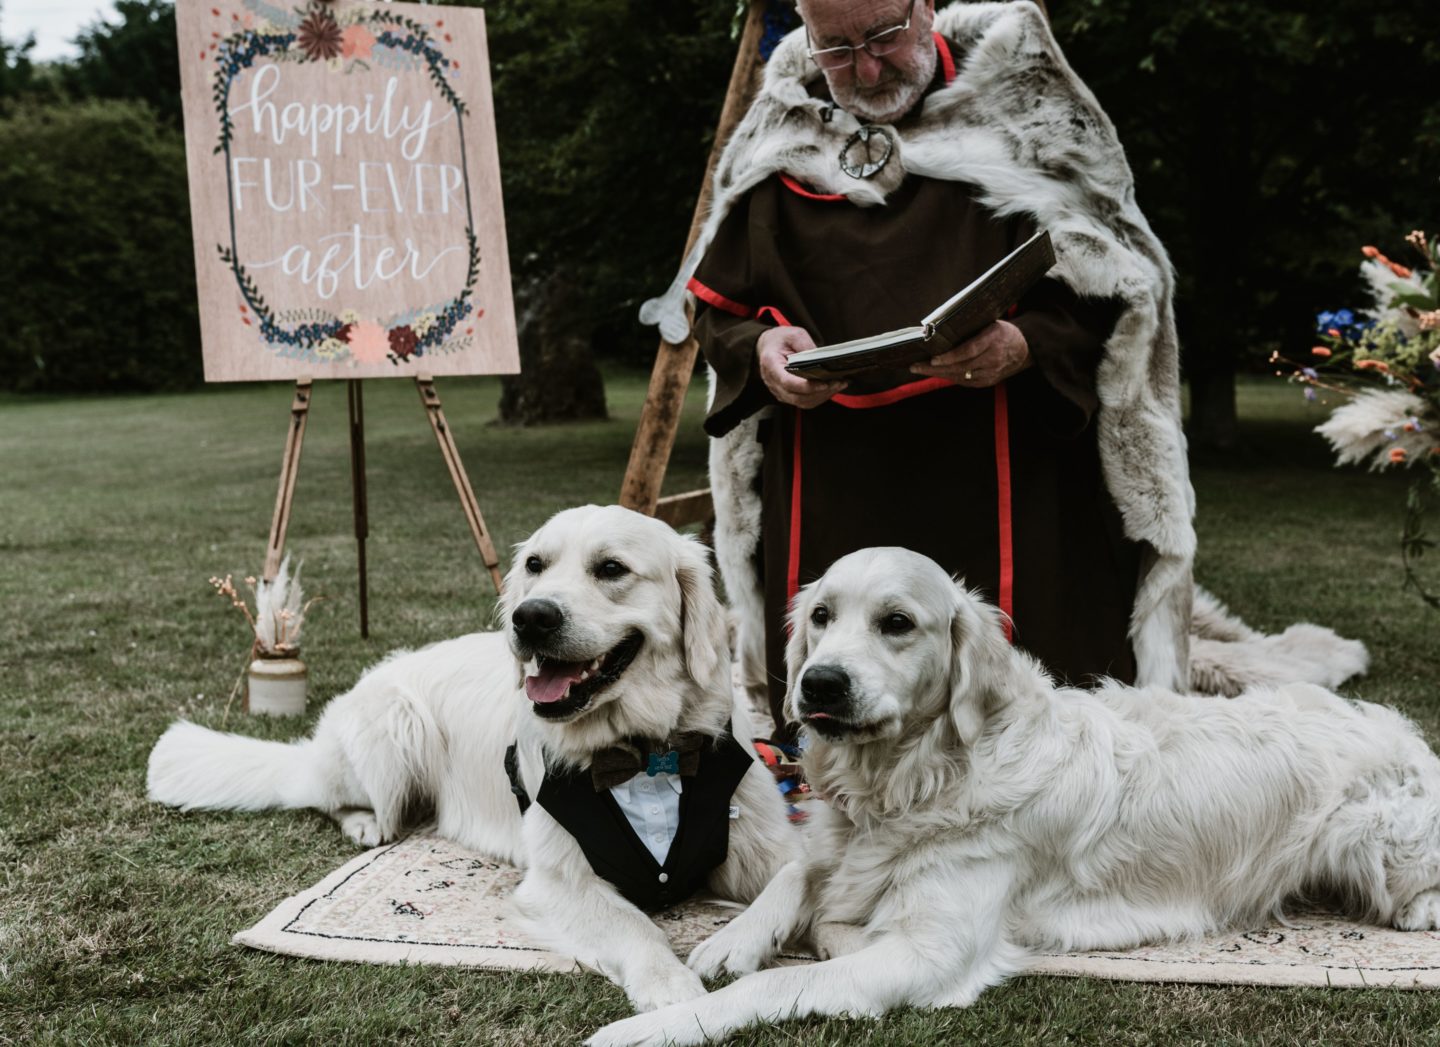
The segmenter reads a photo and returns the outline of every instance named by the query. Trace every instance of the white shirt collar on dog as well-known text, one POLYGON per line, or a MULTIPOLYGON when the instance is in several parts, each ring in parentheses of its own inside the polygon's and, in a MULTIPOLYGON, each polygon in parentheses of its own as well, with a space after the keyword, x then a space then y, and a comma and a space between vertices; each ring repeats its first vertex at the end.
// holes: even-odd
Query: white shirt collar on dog
POLYGON ((634 831, 658 863, 663 865, 678 829, 679 821, 679 799, 682 788, 682 778, 677 774, 661 773, 651 777, 642 772, 622 784, 612 787, 610 791, 634 831))

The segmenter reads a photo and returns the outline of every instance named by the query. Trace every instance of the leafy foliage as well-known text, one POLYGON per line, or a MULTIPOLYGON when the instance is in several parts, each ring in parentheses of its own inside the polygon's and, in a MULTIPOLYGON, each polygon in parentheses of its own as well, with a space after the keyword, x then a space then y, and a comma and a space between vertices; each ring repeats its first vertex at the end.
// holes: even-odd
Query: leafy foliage
POLYGON ((174 5, 170 0, 116 0, 114 7, 120 21, 113 23, 98 20, 81 31, 76 39, 81 54, 76 61, 61 66, 61 82, 73 98, 128 99, 144 101, 168 127, 181 128, 180 76, 174 5))
POLYGON ((198 324, 183 143, 180 132, 159 125, 147 106, 136 102, 92 101, 66 106, 24 105, 0 122, 0 229, 4 229, 5 249, 0 252, 0 309, 0 388, 23 390, 148 389, 192 385, 199 379, 198 324))
MULTIPOLYGON (((653 358, 656 336, 634 318, 640 301, 664 289, 678 264, 734 56, 731 4, 702 0, 495 0, 485 5, 511 259, 517 288, 564 266, 585 277, 567 321, 594 339, 600 353, 645 362, 653 358)), ((471 0, 450 6, 482 6, 471 0)))
POLYGON ((1173 256, 1179 276, 1179 317, 1190 369, 1232 366, 1244 357, 1259 363, 1273 346, 1302 352, 1309 319, 1327 301, 1346 300, 1356 291, 1353 249, 1377 228, 1435 228, 1435 180, 1440 168, 1440 110, 1432 103, 1440 77, 1440 45, 1428 7, 1403 0, 1332 0, 1319 6, 1298 0, 1202 0, 1189 4, 1156 4, 1133 0, 1069 0, 1055 5, 1056 30, 1069 57, 1114 119, 1136 172, 1139 201, 1173 256))

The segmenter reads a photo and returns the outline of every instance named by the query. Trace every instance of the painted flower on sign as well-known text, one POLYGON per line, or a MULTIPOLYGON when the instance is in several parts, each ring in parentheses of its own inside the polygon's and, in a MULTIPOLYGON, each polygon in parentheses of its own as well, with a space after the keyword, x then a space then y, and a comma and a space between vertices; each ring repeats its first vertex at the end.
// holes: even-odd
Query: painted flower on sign
POLYGON ((390 340, 386 329, 379 324, 372 321, 362 321, 351 326, 347 336, 347 340, 353 358, 360 363, 374 363, 386 360, 390 347, 390 340))
POLYGON ((302 50, 313 60, 326 60, 340 56, 342 47, 342 34, 338 24, 333 16, 327 12, 319 11, 310 14, 299 26, 297 41, 302 50))
POLYGON ((388 334, 390 351, 400 360, 407 359, 415 350, 418 340, 416 332, 409 326, 405 325, 390 330, 388 334))
POLYGON ((362 24, 355 24, 348 27, 343 31, 341 49, 342 56, 347 59, 371 59, 374 46, 378 38, 362 24))

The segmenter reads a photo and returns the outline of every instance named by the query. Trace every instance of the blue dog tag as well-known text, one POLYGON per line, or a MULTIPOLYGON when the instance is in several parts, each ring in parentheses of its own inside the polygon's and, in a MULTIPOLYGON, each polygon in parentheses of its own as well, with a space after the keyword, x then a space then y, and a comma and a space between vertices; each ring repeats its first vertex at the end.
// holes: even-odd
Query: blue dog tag
POLYGON ((646 771, 647 776, 652 778, 661 773, 679 774, 679 753, 673 750, 662 755, 653 753, 648 754, 648 765, 646 771))

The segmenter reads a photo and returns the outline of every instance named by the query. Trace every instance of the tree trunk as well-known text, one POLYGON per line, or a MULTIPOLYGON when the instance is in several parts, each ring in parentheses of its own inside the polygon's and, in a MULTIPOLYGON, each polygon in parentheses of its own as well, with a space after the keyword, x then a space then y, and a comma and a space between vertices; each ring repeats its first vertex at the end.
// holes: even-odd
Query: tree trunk
POLYGON ((521 373, 501 379, 500 424, 525 426, 608 417, 602 377, 594 359, 590 325, 579 306, 578 283, 574 276, 561 270, 544 279, 527 282, 516 297, 519 309, 518 332, 521 373))
MULTIPOLYGON (((1251 216, 1257 208, 1253 126, 1248 103, 1254 83, 1249 69, 1236 66, 1210 77, 1204 90, 1192 94, 1187 148, 1189 177, 1186 204, 1192 246, 1189 279, 1190 302, 1177 303, 1182 311, 1183 364, 1190 390, 1189 442, 1192 450, 1226 453, 1236 451, 1239 441, 1235 381, 1242 347, 1249 332, 1236 322, 1246 314, 1251 216), (1233 114, 1218 122, 1211 117, 1216 113, 1233 114)), ((1196 41, 1209 54, 1208 40, 1218 52, 1226 40, 1201 32, 1196 41)))
POLYGON ((1238 426, 1235 379, 1236 371, 1233 359, 1206 359, 1203 367, 1192 365, 1188 378, 1190 391, 1189 440, 1193 448, 1214 451, 1232 451, 1238 446, 1238 426))

